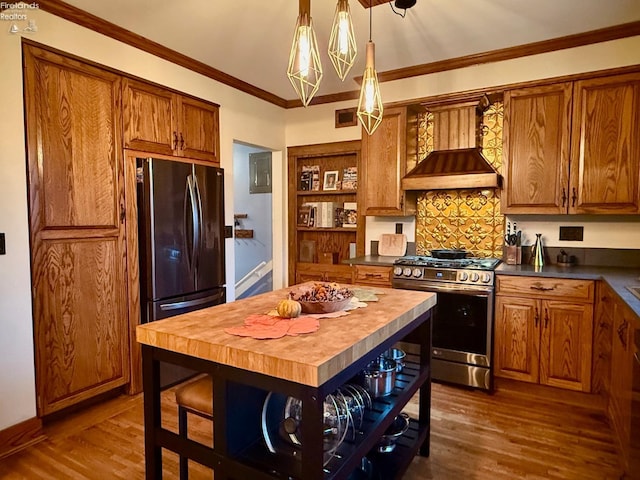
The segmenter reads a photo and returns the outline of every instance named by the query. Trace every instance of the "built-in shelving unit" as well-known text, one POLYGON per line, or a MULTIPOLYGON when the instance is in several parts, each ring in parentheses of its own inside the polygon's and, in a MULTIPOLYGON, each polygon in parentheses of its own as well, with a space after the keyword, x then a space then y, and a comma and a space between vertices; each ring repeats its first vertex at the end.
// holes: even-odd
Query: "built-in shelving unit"
POLYGON ((345 170, 354 167, 360 177, 360 140, 292 147, 288 148, 288 184, 289 284, 312 280, 324 281, 351 282, 352 275, 350 266, 340 264, 353 254, 364 255, 364 217, 357 207, 359 196, 358 188, 341 189, 345 170), (345 203, 356 206, 356 225, 350 228, 337 225, 325 227, 302 225, 299 217, 305 205, 316 205, 325 202, 331 202, 335 204, 330 210, 332 216, 336 207, 341 208, 345 203), (336 171, 336 189, 326 189, 325 176, 330 175, 336 171), (303 172, 313 169, 310 182, 303 184, 303 172))

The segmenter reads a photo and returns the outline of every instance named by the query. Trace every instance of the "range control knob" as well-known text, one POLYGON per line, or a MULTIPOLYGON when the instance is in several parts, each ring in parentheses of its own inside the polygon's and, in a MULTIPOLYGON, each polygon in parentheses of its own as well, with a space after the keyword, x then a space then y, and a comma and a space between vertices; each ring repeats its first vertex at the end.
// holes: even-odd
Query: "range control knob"
POLYGON ((410 277, 412 274, 412 269, 409 267, 405 267, 403 270, 403 275, 407 277, 410 277))
POLYGON ((413 271, 413 277, 418 278, 420 278, 421 277, 423 272, 421 268, 414 268, 413 271))
POLYGON ((458 276, 460 281, 466 281, 468 278, 468 273, 465 271, 461 271, 458 276))
POLYGON ((483 273, 481 276, 481 282, 484 283, 489 283, 491 279, 491 275, 488 273, 483 273))
POLYGON ((479 274, 476 272, 472 272, 470 278, 471 282, 477 282, 479 279, 479 274))
POLYGON ((394 267, 394 271, 393 272, 395 276, 401 276, 403 271, 401 267, 394 267))

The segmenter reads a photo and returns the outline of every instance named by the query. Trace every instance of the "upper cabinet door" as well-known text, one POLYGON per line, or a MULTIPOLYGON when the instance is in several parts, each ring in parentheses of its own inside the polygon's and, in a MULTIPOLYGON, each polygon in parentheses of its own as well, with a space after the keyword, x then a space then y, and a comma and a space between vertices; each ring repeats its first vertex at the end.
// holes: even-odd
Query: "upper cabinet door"
POLYGON ((179 142, 180 156, 211 161, 219 163, 219 106, 180 95, 179 100, 180 123, 179 142))
POLYGON ((412 211, 405 198, 407 194, 401 188, 401 180, 406 172, 406 150, 407 109, 403 107, 385 109, 382 122, 372 135, 368 135, 364 129, 362 135, 362 160, 363 165, 361 179, 363 186, 360 190, 363 203, 363 211, 365 215, 384 216, 403 216, 415 213, 415 203, 412 211))
POLYGON ((504 154, 503 165, 504 189, 501 208, 504 213, 529 213, 552 214, 566 213, 569 201, 568 185, 572 87, 571 82, 514 90, 505 93, 503 150, 504 154))
POLYGON ((175 111, 176 107, 174 96, 172 92, 150 84, 129 79, 124 79, 123 96, 124 144, 126 148, 168 155, 172 155, 178 146, 179 138, 176 124, 177 120, 175 111))
POLYGON ((632 73, 575 82, 574 91, 574 105, 571 164, 571 202, 569 208, 569 213, 590 213, 635 214, 640 212, 640 73, 632 73))

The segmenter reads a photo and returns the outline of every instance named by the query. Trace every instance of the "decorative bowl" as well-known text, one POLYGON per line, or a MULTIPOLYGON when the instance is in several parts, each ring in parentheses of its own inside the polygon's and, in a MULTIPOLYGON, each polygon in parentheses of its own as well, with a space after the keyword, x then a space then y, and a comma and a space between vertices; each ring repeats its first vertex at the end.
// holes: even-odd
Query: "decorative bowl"
POLYGON ((302 312, 314 314, 323 313, 333 313, 344 309, 351 302, 353 295, 352 291, 335 283, 323 283, 317 282, 312 284, 299 286, 297 289, 290 291, 289 298, 299 302, 302 308, 302 312))

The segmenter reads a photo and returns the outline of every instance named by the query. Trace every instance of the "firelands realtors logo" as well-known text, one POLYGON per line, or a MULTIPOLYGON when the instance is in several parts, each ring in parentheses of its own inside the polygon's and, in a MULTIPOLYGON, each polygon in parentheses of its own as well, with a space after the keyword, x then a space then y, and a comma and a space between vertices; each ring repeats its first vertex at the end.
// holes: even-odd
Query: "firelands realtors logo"
POLYGON ((0 20, 10 22, 9 33, 14 34, 22 32, 27 33, 33 33, 37 31, 35 19, 29 18, 29 14, 33 11, 39 9, 39 4, 34 2, 30 3, 19 2, 19 3, 0 2, 0 20), (27 22, 26 26, 21 28, 21 22, 27 22))

